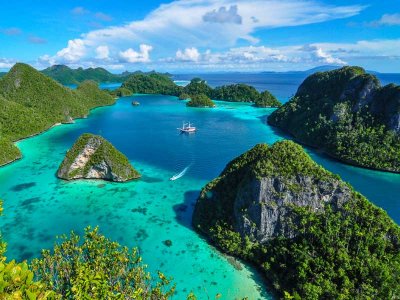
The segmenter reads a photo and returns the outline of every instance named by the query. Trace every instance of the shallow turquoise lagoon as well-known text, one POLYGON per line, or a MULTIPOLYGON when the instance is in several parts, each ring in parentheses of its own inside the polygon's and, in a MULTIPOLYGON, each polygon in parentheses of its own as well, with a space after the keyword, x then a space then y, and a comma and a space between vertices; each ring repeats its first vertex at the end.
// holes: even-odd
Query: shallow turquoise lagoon
MULTIPOLYGON (((247 296, 251 299, 266 299, 271 298, 257 272, 243 265, 239 267, 210 246, 192 230, 190 223, 194 203, 202 186, 218 175, 230 160, 260 142, 272 143, 286 137, 266 124, 266 117, 273 109, 257 109, 248 104, 217 102, 218 107, 214 109, 187 108, 184 102, 174 97, 142 95, 120 99, 115 106, 99 108, 93 111, 88 119, 77 120, 75 124, 58 126, 43 134, 17 143, 25 156, 22 160, 0 169, 0 194, 4 201, 4 216, 0 218, 0 225, 5 239, 8 243, 8 258, 27 259, 38 256, 42 248, 51 248, 56 236, 74 230, 82 234, 83 227, 99 225, 102 233, 126 246, 138 246, 151 271, 160 270, 173 278, 177 285, 176 299, 182 299, 192 290, 202 299, 213 299, 217 293, 222 293, 222 299, 238 299, 247 296), (65 153, 80 134, 85 132, 100 134, 109 140, 120 150, 128 156, 132 163, 143 175, 142 179, 124 184, 106 183, 99 181, 86 181, 64 182, 54 176, 65 153), (179 134, 176 128, 182 125, 183 120, 193 122, 199 129, 197 133, 189 135, 179 134), (180 172, 189 166, 185 175, 177 181, 168 181, 171 176, 180 172), (131 106, 132 99, 141 102, 140 106, 131 106), (172 240, 172 247, 166 247, 164 240, 172 240)), ((372 201, 386 210, 396 222, 400 222, 399 209, 400 175, 365 170, 344 165, 309 150, 314 159, 352 184, 372 201)))

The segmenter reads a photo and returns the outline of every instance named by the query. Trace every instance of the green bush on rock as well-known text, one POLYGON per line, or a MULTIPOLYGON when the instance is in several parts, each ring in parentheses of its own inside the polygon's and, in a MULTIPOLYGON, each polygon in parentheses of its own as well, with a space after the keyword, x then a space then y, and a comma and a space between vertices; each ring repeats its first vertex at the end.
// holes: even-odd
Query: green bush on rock
POLYGON ((301 146, 289 141, 282 141, 270 146, 260 144, 229 163, 221 175, 206 185, 197 201, 193 217, 193 226, 224 251, 252 262, 259 267, 270 284, 281 296, 290 299, 395 299, 400 297, 400 229, 382 209, 376 207, 337 176, 327 171, 313 161, 304 151, 301 146))
POLYGON ((201 94, 197 95, 191 96, 190 100, 186 105, 190 107, 210 108, 215 107, 215 103, 208 97, 204 94, 201 94))

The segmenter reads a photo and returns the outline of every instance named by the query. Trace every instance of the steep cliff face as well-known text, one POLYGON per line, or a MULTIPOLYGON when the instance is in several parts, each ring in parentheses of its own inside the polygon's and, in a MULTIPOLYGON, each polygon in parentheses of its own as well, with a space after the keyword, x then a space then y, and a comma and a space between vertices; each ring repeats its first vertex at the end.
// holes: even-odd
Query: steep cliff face
POLYGON ((81 179, 101 179, 110 181, 121 182, 139 178, 140 174, 132 167, 127 158, 102 137, 90 134, 83 134, 68 152, 57 173, 57 177, 68 180, 81 179))
POLYGON ((301 147, 292 142, 286 141, 274 144, 271 148, 262 144, 258 145, 229 164, 219 177, 204 188, 196 205, 194 216, 194 225, 199 229, 209 234, 213 226, 223 221, 228 224, 243 237, 248 236, 253 240, 263 243, 277 236, 292 237, 297 236, 296 228, 292 222, 292 210, 293 206, 310 208, 312 212, 323 212, 327 204, 336 210, 340 209, 352 196, 351 189, 336 176, 326 171, 313 162, 304 152, 301 147), (285 155, 284 160, 278 158, 285 155))
POLYGON ((306 79, 300 86, 295 96, 287 103, 268 117, 269 124, 276 126, 291 134, 302 143, 321 148, 327 153, 346 162, 365 167, 400 172, 400 115, 400 87, 393 84, 382 87, 379 81, 375 76, 366 73, 361 67, 345 67, 337 70, 313 74, 306 79))
POLYGON ((193 226, 223 251, 253 262, 261 269, 271 286, 285 299, 358 299, 365 298, 386 299, 400 296, 400 288, 398 284, 400 277, 400 228, 380 209, 376 207, 337 176, 327 171, 312 161, 299 145, 289 141, 283 141, 270 146, 258 145, 229 163, 222 174, 204 187, 197 201, 193 216, 193 226))
POLYGON ((306 176, 298 175, 290 178, 268 177, 258 179, 254 178, 245 184, 241 185, 234 200, 234 229, 243 236, 249 236, 253 239, 263 243, 275 237, 281 236, 292 238, 296 236, 296 231, 290 224, 292 206, 308 207, 314 212, 322 212, 328 203, 337 210, 346 202, 351 198, 351 193, 349 188, 338 180, 321 181, 311 176, 306 176))

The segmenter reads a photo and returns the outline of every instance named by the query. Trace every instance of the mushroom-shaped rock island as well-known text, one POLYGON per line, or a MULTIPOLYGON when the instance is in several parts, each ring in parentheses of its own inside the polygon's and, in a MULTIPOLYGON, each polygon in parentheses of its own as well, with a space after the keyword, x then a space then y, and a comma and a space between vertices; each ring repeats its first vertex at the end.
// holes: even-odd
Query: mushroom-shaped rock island
POLYGON ((109 142, 100 136, 85 133, 85 134, 81 135, 72 147, 67 153, 63 161, 58 170, 57 175, 59 178, 67 180, 84 179, 99 179, 116 182, 123 182, 138 178, 141 176, 132 166, 126 156, 119 151, 109 142))

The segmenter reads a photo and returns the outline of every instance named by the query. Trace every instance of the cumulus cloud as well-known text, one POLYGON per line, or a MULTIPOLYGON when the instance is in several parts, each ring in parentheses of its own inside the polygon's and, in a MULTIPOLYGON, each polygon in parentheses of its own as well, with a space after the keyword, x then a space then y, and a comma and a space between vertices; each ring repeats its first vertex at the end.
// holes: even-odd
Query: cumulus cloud
POLYGON ((11 59, 4 58, 0 58, 0 69, 8 69, 12 67, 16 62, 15 60, 11 59))
POLYGON ((78 61, 85 56, 86 52, 86 48, 85 41, 81 39, 77 39, 73 40, 70 40, 67 47, 58 51, 56 55, 53 59, 54 59, 61 62, 69 62, 73 63, 78 61))
POLYGON ((299 50, 303 51, 310 55, 310 60, 319 63, 323 64, 344 65, 346 64, 346 62, 339 58, 335 57, 334 58, 332 54, 325 52, 322 48, 322 47, 315 45, 306 45, 299 50))
MULTIPOLYGON (((140 45, 152 45, 157 51, 155 58, 167 57, 176 54, 177 49, 182 49, 180 57, 193 60, 196 53, 185 53, 189 46, 198 49, 212 48, 216 50, 225 49, 235 46, 240 39, 255 45, 258 41, 254 34, 259 29, 304 25, 353 16, 363 10, 363 6, 355 5, 340 6, 324 4, 318 0, 205 0, 175 0, 170 3, 161 5, 142 19, 119 26, 110 26, 103 29, 90 31, 68 42, 67 46, 54 55, 48 55, 54 60, 60 63, 94 62, 98 54, 96 48, 106 45, 109 49, 109 63, 128 62, 148 62, 151 49, 144 52, 133 50, 140 45)), ((78 7, 73 10, 74 15, 92 13, 82 7, 78 7)), ((99 18, 106 19, 103 15, 99 18)))
POLYGON ((131 48, 128 49, 124 51, 119 52, 119 56, 120 56, 122 62, 135 63, 143 63, 150 62, 150 53, 153 49, 153 47, 149 45, 144 44, 140 44, 140 51, 136 51, 131 48))
POLYGON ((108 46, 102 45, 103 46, 98 46, 96 49, 96 58, 99 59, 107 59, 109 58, 109 54, 110 52, 108 46))
POLYGON ((214 10, 210 12, 208 12, 203 16, 203 20, 206 22, 217 23, 229 23, 242 24, 242 18, 238 13, 238 9, 237 5, 233 5, 228 9, 224 6, 220 7, 218 10, 214 10))
POLYGON ((183 61, 190 61, 195 62, 199 60, 200 56, 199 50, 193 47, 191 48, 187 48, 184 50, 183 51, 179 49, 176 53, 176 60, 183 61))

